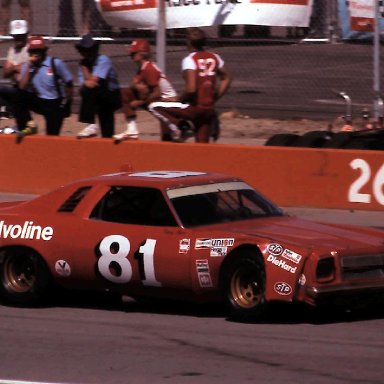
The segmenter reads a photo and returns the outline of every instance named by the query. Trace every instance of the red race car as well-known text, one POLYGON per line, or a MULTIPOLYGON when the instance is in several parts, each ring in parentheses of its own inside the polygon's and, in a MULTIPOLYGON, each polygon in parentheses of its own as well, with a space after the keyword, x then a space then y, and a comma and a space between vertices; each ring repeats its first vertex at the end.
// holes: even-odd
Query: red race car
POLYGON ((0 297, 3 303, 14 305, 35 305, 52 296, 53 288, 57 284, 65 288, 106 291, 130 296, 189 300, 199 302, 221 301, 225 303, 231 317, 244 320, 256 319, 262 315, 269 301, 303 302, 315 305, 367 296, 382 299, 384 295, 384 231, 355 226, 317 223, 289 216, 239 178, 221 174, 183 171, 151 171, 153 172, 117 173, 81 180, 29 201, 1 203, 0 208, 0 297))

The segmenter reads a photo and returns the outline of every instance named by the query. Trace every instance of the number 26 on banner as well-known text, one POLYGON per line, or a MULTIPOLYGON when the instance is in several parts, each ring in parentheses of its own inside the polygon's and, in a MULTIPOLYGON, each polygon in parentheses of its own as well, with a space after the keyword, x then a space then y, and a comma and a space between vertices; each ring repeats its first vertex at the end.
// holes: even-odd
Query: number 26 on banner
POLYGON ((351 185, 348 192, 348 201, 351 202, 364 203, 369 204, 373 195, 379 204, 384 205, 384 193, 383 189, 384 185, 384 164, 381 166, 375 175, 372 175, 371 168, 367 161, 360 159, 355 159, 351 161, 350 165, 352 169, 361 171, 360 174, 357 178, 351 185), (361 189, 367 185, 372 185, 372 193, 361 193, 361 189))

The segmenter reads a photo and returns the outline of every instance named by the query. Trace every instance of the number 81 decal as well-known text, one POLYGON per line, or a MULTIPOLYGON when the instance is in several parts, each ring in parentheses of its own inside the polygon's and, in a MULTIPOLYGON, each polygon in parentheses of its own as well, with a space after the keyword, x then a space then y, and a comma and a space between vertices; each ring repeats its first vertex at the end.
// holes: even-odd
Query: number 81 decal
MULTIPOLYGON (((371 168, 369 164, 365 160, 361 159, 355 159, 351 161, 350 165, 352 169, 356 170, 356 169, 360 170, 360 175, 352 184, 349 189, 348 196, 348 202, 371 203, 371 194, 367 193, 361 193, 361 189, 370 182, 371 176, 371 168)), ((373 179, 372 186, 373 195, 379 204, 384 205, 384 195, 383 191, 384 183, 384 163, 379 169, 373 179)))
MULTIPOLYGON (((97 263, 98 270, 104 278, 114 283, 123 284, 130 282, 132 278, 132 267, 131 263, 128 259, 131 247, 129 239, 120 235, 111 235, 104 238, 99 245, 100 256, 97 263)), ((145 243, 140 246, 138 254, 135 254, 135 257, 138 261, 139 265, 140 277, 143 285, 150 286, 161 286, 160 282, 156 280, 154 265, 154 252, 156 244, 156 240, 150 239, 146 239, 145 243)))

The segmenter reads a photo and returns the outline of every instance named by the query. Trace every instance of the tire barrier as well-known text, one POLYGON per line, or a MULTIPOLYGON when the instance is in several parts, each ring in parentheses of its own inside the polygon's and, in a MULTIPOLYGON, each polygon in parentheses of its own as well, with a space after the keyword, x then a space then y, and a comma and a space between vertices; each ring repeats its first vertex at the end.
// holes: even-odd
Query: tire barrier
POLYGON ((266 146, 282 146, 308 148, 322 148, 345 149, 384 150, 384 129, 370 129, 368 130, 345 132, 317 131, 311 131, 301 135, 285 133, 271 136, 265 143, 266 146))
MULTIPOLYGON (((0 135, 0 191, 5 192, 35 194, 43 193, 78 179, 125 170, 141 171, 146 170, 181 170, 218 172, 241 177, 280 206, 372 210, 384 210, 384 159, 382 151, 353 149, 313 148, 274 146, 254 146, 219 144, 172 143, 151 141, 127 141, 116 144, 110 139, 94 138, 81 140, 71 137, 57 137, 38 135, 25 137, 19 144, 13 135, 0 135)), ((329 140, 319 134, 305 136, 305 143, 320 140, 329 140)), ((368 142, 356 140, 355 144, 366 146, 368 142)), ((341 134, 337 140, 343 139, 341 134)), ((338 135, 334 134, 331 141, 338 135)))

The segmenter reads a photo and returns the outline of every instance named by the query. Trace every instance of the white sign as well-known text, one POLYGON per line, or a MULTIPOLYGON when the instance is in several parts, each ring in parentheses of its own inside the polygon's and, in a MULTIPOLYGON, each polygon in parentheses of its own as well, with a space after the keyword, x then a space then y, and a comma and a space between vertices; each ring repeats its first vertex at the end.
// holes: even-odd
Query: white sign
MULTIPOLYGON (((312 8, 312 0, 164 0, 165 4, 167 28, 179 28, 221 25, 253 25, 299 27, 308 27, 312 8)), ((127 28, 158 29, 158 13, 157 0, 94 0, 103 16, 110 25, 127 28)))

